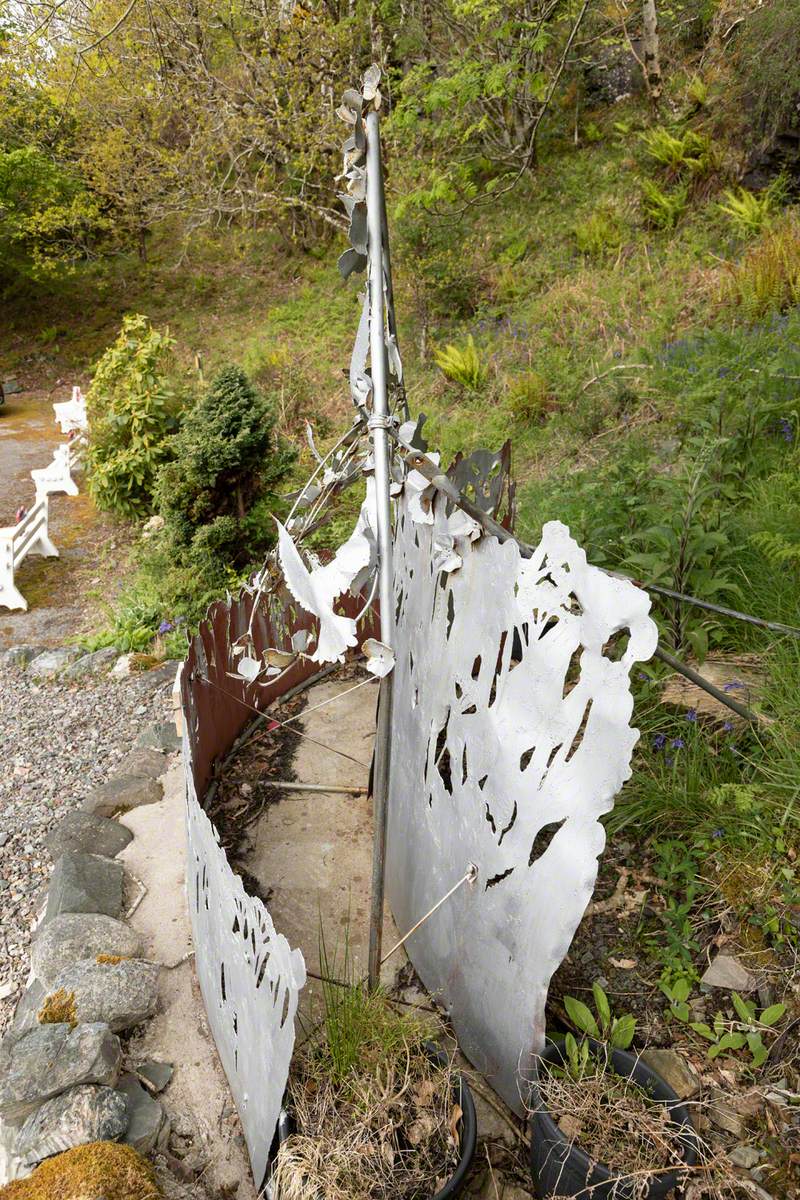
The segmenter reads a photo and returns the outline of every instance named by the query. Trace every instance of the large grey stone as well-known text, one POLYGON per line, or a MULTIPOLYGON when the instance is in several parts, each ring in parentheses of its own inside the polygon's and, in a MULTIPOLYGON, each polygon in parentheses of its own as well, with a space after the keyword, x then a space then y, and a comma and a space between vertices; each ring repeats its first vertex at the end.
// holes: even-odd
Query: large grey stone
POLYGON ((116 769, 116 773, 121 776, 143 777, 153 779, 157 779, 166 772, 166 760, 163 752, 150 748, 135 748, 119 763, 116 769))
POLYGON ((13 667, 23 671, 37 656, 43 653, 43 648, 22 644, 8 648, 0 657, 0 662, 7 667, 13 667))
POLYGON ((125 1132, 128 1122, 127 1097, 107 1086, 83 1085, 63 1093, 46 1102, 24 1122, 20 1130, 14 1152, 29 1165, 77 1146, 97 1141, 116 1140, 125 1132))
POLYGON ((700 985, 703 990, 708 990, 716 988, 744 993, 753 991, 757 982, 754 976, 735 958, 729 955, 718 954, 701 978, 700 985))
POLYGON ((700 1078, 683 1056, 675 1051, 668 1049, 649 1048, 641 1054, 642 1061, 659 1075, 672 1089, 680 1099, 689 1098, 697 1092, 700 1086, 700 1078))
POLYGON ((116 659, 119 654, 114 647, 104 647, 93 652, 85 654, 75 660, 63 673, 65 679, 79 678, 107 670, 116 659))
POLYGON ((117 1090, 126 1096, 128 1104, 128 1126, 122 1140, 146 1156, 155 1148, 165 1128, 167 1118, 162 1103, 149 1095, 133 1075, 124 1074, 117 1085, 117 1090))
POLYGON ((73 998, 77 1022, 105 1022, 113 1031, 118 1032, 137 1025, 155 1012, 158 994, 158 965, 135 960, 123 960, 115 963, 97 962, 92 958, 74 963, 59 974, 53 982, 50 993, 63 992, 65 996, 73 998))
POLYGON ((99 955, 118 956, 122 958, 135 958, 141 953, 142 945, 138 934, 124 923, 106 915, 91 913, 63 913, 42 927, 31 948, 31 966, 35 976, 47 988, 51 988, 61 972, 76 962, 95 958, 99 955))
POLYGON ((70 1028, 69 1024, 44 1024, 31 1031, 2 1054, 0 1061, 0 1119, 18 1123, 33 1112, 45 1101, 74 1086, 90 1083, 113 1085, 117 1081, 122 1052, 119 1039, 105 1024, 93 1023, 70 1028))
POLYGON ((54 861, 66 851, 76 850, 112 858, 121 852, 131 842, 133 835, 129 830, 118 822, 92 813, 76 810, 67 813, 46 836, 45 843, 54 861))
POLYGON ((50 881, 45 921, 49 921, 64 912, 101 913, 113 917, 120 917, 123 907, 123 886, 124 872, 121 864, 105 857, 88 854, 81 851, 66 851, 56 862, 50 881))
POLYGON ((83 803, 83 810, 102 816, 110 816, 117 812, 124 812, 134 808, 159 802, 163 794, 161 784, 152 779, 139 776, 120 775, 114 777, 90 793, 83 803))
POLYGON ((165 753, 179 751, 182 745, 181 740, 176 731, 174 722, 156 722, 143 730, 137 738, 134 744, 135 748, 147 748, 159 750, 165 753))
POLYGON ((61 674, 65 669, 83 655, 78 647, 61 647, 51 650, 47 650, 33 658, 28 665, 28 673, 36 677, 45 678, 53 678, 61 674))

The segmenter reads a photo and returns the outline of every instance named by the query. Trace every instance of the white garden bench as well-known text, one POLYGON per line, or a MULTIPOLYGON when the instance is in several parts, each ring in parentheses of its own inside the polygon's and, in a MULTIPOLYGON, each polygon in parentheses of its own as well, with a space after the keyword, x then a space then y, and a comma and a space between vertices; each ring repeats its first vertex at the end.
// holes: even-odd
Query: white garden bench
POLYGON ((86 402, 79 386, 74 386, 72 392, 71 400, 53 404, 56 421, 60 426, 63 433, 69 433, 72 429, 82 433, 88 430, 88 419, 86 409, 86 402))
POLYGON ((73 496, 78 495, 78 487, 71 475, 81 464, 85 446, 85 439, 82 435, 58 446, 54 452, 52 461, 47 467, 32 469, 31 474, 35 487, 37 502, 42 496, 60 492, 73 496))
POLYGON ((35 504, 22 520, 14 526, 0 527, 0 606, 10 609, 21 609, 27 611, 28 603, 15 585, 15 571, 28 554, 38 554, 44 557, 58 557, 59 553, 48 536, 49 501, 47 493, 37 496, 35 504))

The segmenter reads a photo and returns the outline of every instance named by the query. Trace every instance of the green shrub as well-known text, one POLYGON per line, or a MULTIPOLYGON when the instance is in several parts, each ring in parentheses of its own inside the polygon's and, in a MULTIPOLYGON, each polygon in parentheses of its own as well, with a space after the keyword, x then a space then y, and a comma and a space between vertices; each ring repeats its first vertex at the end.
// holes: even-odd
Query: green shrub
POLYGON ((444 350, 435 350, 434 357, 437 365, 447 378, 471 390, 478 390, 486 384, 488 372, 475 345, 473 336, 469 335, 466 345, 460 348, 449 343, 444 350))
POLYGON ((157 332, 144 315, 134 314, 126 317, 116 342, 106 350, 96 366, 93 381, 87 395, 87 409, 89 417, 88 484, 92 498, 99 508, 126 517, 140 517, 150 511, 156 471, 170 454, 169 436, 177 427, 178 399, 169 379, 173 342, 168 333, 157 332))
POLYGON ((275 540, 276 532, 271 513, 277 502, 272 490, 286 472, 294 456, 276 436, 274 406, 254 388, 243 371, 231 365, 220 371, 205 396, 186 414, 180 431, 171 441, 172 460, 160 469, 154 498, 166 522, 158 542, 174 567, 188 571, 191 589, 197 594, 205 588, 224 587, 232 570, 240 572, 259 561, 275 540))
POLYGON ((686 210, 688 199, 688 184, 680 183, 669 192, 664 191, 653 181, 645 178, 641 180, 642 200, 642 208, 646 223, 654 228, 668 230, 674 228, 686 210))

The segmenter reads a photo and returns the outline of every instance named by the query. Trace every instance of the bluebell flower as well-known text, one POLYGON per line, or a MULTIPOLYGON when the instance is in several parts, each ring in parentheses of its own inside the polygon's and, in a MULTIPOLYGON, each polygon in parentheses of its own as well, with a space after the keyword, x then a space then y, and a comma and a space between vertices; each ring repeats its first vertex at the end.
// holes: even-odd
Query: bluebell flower
POLYGON ((665 761, 667 766, 672 766, 674 761, 674 756, 668 753, 665 757, 665 761))
POLYGON ((695 723, 697 720, 697 713, 696 709, 692 708, 687 711, 685 719, 691 723, 695 723))
POLYGON ((734 728, 732 721, 725 721, 722 727, 723 731, 727 732, 731 732, 734 728))
POLYGON ((667 740, 665 734, 656 734, 653 739, 653 748, 656 750, 661 750, 665 745, 667 740))
POLYGON ((649 677, 645 672, 639 671, 637 674, 638 678, 643 681, 648 681, 649 677))
POLYGON ((716 839, 723 837, 723 829, 719 828, 713 831, 712 837, 716 839))
POLYGON ((158 628, 158 634, 164 634, 173 631, 175 627, 171 621, 165 619, 161 621, 161 622, 158 628))
POLYGON ((724 684, 722 690, 727 693, 735 689, 739 689, 745 686, 743 682, 739 680, 734 680, 724 684))
POLYGON ((685 744, 684 740, 679 737, 672 739, 671 745, 673 749, 679 749, 684 748, 685 744))

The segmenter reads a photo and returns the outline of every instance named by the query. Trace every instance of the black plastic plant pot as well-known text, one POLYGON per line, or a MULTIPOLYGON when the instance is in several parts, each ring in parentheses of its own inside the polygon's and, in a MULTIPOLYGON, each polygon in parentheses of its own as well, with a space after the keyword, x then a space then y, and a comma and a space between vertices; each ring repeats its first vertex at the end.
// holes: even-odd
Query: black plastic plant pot
MULTIPOLYGON (((453 1102, 461 1107, 459 1160, 446 1184, 432 1196, 432 1200, 453 1200, 462 1193, 475 1154, 477 1135, 477 1119, 474 1101, 467 1083, 463 1076, 458 1074, 453 1079, 453 1102)), ((270 1178, 273 1164, 279 1148, 296 1130, 291 1116, 282 1109, 270 1152, 266 1181, 263 1192, 264 1200, 280 1200, 271 1187, 270 1178)), ((446 1065, 448 1058, 444 1051, 431 1044, 426 1044, 426 1051, 431 1059, 441 1065, 446 1065)))
MULTIPOLYGON (((543 1200, 548 1197, 576 1197, 582 1200, 660 1200, 681 1186, 681 1167, 653 1173, 646 1181, 625 1179, 594 1160, 562 1132, 550 1114, 536 1081, 531 1088, 531 1133, 530 1166, 537 1194, 543 1200)), ((608 1048, 590 1039, 590 1048, 596 1056, 608 1055, 608 1065, 619 1076, 629 1078, 647 1091, 652 1098, 665 1104, 675 1128, 675 1141, 685 1165, 690 1167, 697 1162, 697 1141, 688 1108, 659 1075, 632 1053, 608 1048)), ((542 1064, 561 1066, 567 1061, 563 1042, 548 1042, 540 1060, 542 1064)))

